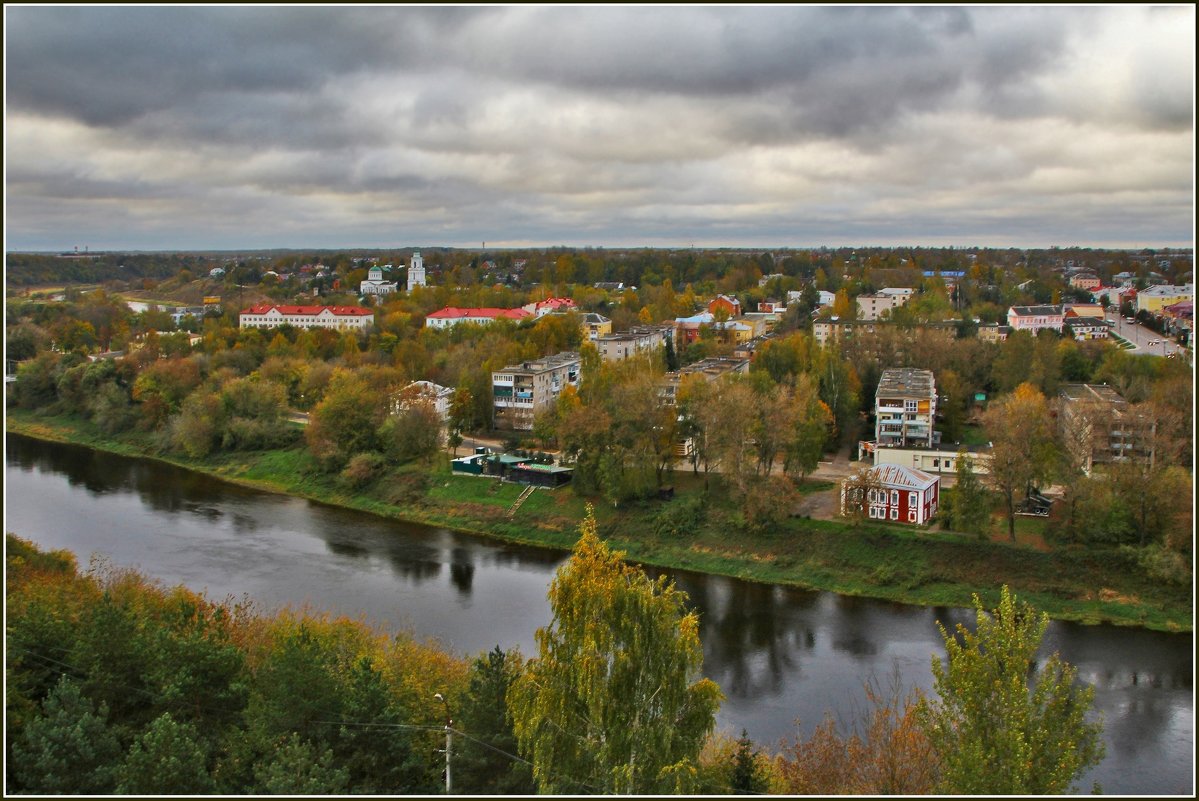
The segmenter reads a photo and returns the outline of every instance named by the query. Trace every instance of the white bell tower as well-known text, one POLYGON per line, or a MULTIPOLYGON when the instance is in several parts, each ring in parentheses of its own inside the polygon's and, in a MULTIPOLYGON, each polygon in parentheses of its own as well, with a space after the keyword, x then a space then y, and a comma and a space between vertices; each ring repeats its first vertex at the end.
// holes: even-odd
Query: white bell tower
POLYGON ((414 251, 412 257, 411 264, 408 270, 407 277, 407 288, 410 292, 415 286, 426 286, 425 270, 420 252, 414 251))

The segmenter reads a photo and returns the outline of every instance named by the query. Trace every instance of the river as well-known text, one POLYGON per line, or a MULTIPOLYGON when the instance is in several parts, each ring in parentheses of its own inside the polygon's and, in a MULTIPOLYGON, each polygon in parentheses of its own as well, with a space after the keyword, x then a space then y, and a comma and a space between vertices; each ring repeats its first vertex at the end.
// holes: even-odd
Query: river
MULTIPOLYGON (((170 585, 181 583, 217 598, 251 596, 265 609, 304 604, 436 638, 450 651, 472 656, 497 645, 535 653, 534 630, 550 622, 546 588, 566 554, 385 519, 289 497, 251 490, 162 464, 9 435, 6 442, 5 527, 43 547, 72 549, 85 566, 92 553, 121 566, 134 566, 170 585)), ((744 727, 756 742, 773 748, 781 738, 809 733, 828 711, 846 721, 866 707, 862 683, 873 677, 885 685, 896 672, 905 685, 932 689, 930 657, 943 651, 935 620, 950 624, 973 619, 968 610, 909 606, 665 570, 687 592, 700 615, 706 672, 726 694, 717 726, 737 736, 744 727)), ((1194 783, 1193 636, 1052 622, 1042 652, 1059 651, 1096 690, 1096 709, 1104 718, 1107 758, 1079 782, 1084 792, 1097 780, 1107 794, 1192 794, 1194 783)))

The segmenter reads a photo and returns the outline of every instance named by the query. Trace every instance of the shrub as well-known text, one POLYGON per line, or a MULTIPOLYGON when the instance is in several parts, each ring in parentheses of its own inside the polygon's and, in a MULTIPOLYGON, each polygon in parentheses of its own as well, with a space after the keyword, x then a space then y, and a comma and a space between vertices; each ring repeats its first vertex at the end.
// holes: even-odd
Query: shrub
POLYGON ((341 472, 339 478, 340 482, 351 489, 361 489, 376 479, 385 462, 384 458, 379 454, 373 453, 359 453, 352 457, 345 468, 341 472))
POLYGON ((690 496, 669 502, 655 515, 653 524, 655 534, 660 537, 670 537, 677 538, 694 533, 704 520, 704 499, 700 496, 690 496))

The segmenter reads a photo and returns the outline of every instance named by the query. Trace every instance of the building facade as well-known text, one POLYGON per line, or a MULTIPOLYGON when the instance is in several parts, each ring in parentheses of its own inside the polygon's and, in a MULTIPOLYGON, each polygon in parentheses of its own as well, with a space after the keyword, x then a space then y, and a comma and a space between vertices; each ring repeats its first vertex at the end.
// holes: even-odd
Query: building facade
POLYGON ((937 403, 934 377, 932 371, 909 368, 892 368, 883 370, 876 393, 875 410, 876 419, 875 440, 879 448, 892 447, 916 447, 933 448, 935 443, 934 421, 937 403))
POLYGON ((477 308, 468 308, 446 307, 428 315, 425 321, 425 326, 432 328, 447 328, 462 323, 469 323, 486 325, 501 319, 507 319, 518 321, 531 317, 531 313, 523 309, 477 308))
POLYGON ((510 366, 492 373, 494 428, 502 430, 532 431, 535 417, 541 411, 552 408, 561 392, 568 386, 579 386, 581 363, 579 353, 565 352, 541 359, 510 366))
MULTIPOLYGON (((881 465, 870 468, 866 502, 869 519, 924 525, 930 521, 939 508, 939 478, 919 470, 897 465, 881 465)), ((842 513, 846 513, 852 494, 862 489, 850 486, 850 479, 842 483, 841 497, 842 513)))
POLYGON ((642 354, 651 354, 664 347, 666 340, 672 333, 669 327, 647 326, 645 327, 635 327, 625 332, 598 337, 595 342, 603 361, 619 361, 642 354))
POLYGON ((1012 331, 1026 330, 1034 333, 1043 329, 1051 329, 1060 333, 1062 329, 1065 310, 1062 305, 1045 305, 1041 306, 1010 306, 1007 318, 1008 324, 1012 331))
POLYGON ((374 320, 374 312, 370 309, 357 306, 292 306, 261 304, 242 310, 239 314, 239 326, 243 328, 271 329, 284 325, 289 325, 299 328, 326 328, 342 330, 348 329, 362 331, 370 327, 374 320))
POLYGON ((422 257, 419 251, 414 251, 411 260, 410 266, 407 273, 407 289, 410 293, 417 286, 426 287, 426 274, 422 257))
POLYGON ((1193 284, 1180 286, 1161 285, 1148 287, 1140 291, 1136 296, 1136 308, 1138 312, 1145 311, 1152 313, 1159 312, 1163 307, 1170 306, 1185 301, 1194 301, 1194 289, 1193 284))
POLYGON ((1156 435, 1156 422, 1151 414, 1131 405, 1113 388, 1105 384, 1064 384, 1059 391, 1059 409, 1058 421, 1063 441, 1074 464, 1090 476, 1096 466, 1132 461, 1152 467, 1154 460, 1154 439, 1156 435))
POLYGON ((398 285, 396 282, 385 281, 383 277, 383 271, 381 267, 376 266, 370 268, 368 272, 368 278, 360 283, 360 295, 386 295, 396 292, 398 285))

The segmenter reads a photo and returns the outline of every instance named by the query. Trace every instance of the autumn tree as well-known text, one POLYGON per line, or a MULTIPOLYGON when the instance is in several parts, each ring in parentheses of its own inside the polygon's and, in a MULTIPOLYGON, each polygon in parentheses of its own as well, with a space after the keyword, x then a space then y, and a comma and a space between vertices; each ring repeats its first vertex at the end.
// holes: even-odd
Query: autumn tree
POLYGON ((623 554, 611 551, 598 535, 590 510, 570 560, 559 570, 549 590, 552 624, 536 632, 539 652, 510 690, 514 729, 522 753, 532 761, 534 777, 542 793, 578 792, 635 794, 686 791, 694 782, 696 758, 707 734, 712 731, 722 694, 709 679, 698 679, 703 660, 696 614, 685 611, 686 596, 663 577, 653 581, 640 569, 623 562, 623 554))
POLYGON ((974 631, 959 623, 952 635, 939 625, 947 652, 947 663, 936 657, 931 660, 937 701, 924 703, 920 710, 921 725, 940 759, 941 776, 937 791, 948 794, 1037 795, 1075 792, 1071 783, 1083 772, 1103 760, 1102 724, 1085 721, 1093 702, 1094 687, 1076 684, 1076 670, 1054 654, 1038 666, 1036 656, 1049 621, 1047 615, 1017 601, 1005 584, 997 609, 987 612, 975 594, 976 627, 974 631))
POLYGON ((791 794, 814 795, 852 794, 859 795, 919 795, 932 793, 938 774, 938 761, 931 742, 920 726, 918 713, 925 696, 917 689, 904 692, 897 675, 885 691, 875 679, 865 683, 865 693, 870 706, 845 732, 830 714, 807 738, 784 742, 776 762, 782 791, 791 794))
POLYGON ((992 503, 991 495, 974 470, 973 461, 963 449, 958 452, 956 459, 956 484, 945 493, 942 505, 947 527, 958 531, 977 534, 980 539, 986 539, 990 526, 992 503))
POLYGON ((386 413, 386 406, 380 393, 373 392, 365 380, 352 372, 342 370, 334 373, 323 399, 312 411, 309 425, 305 433, 309 447, 314 456, 328 467, 339 468, 354 454, 370 450, 377 450, 379 443, 378 428, 386 413))
POLYGON ((1004 499, 1010 539, 1015 544, 1015 512, 1019 494, 1027 492, 1031 486, 1047 480, 1052 473, 1059 459, 1048 405, 1045 398, 1036 387, 1026 383, 1019 386, 1010 394, 996 402, 983 415, 983 426, 993 446, 989 477, 990 483, 1004 499))

